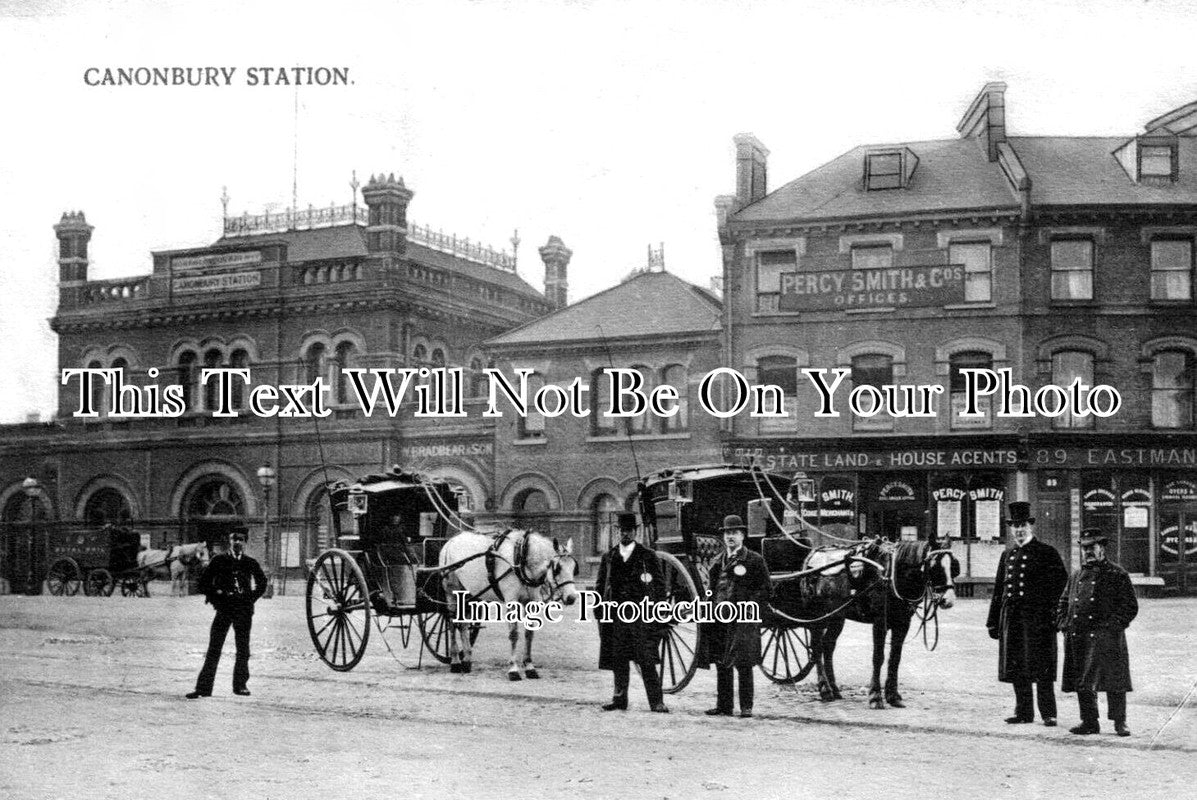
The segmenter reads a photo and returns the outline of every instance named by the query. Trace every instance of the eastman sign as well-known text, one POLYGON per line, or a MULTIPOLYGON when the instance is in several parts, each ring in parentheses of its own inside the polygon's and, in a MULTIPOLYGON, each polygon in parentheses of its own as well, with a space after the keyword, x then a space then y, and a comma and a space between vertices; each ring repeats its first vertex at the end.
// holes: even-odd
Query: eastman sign
POLYGON ((960 264, 866 269, 799 272, 781 274, 779 308, 783 311, 830 311, 857 308, 887 308, 938 307, 964 303, 964 267, 960 264))

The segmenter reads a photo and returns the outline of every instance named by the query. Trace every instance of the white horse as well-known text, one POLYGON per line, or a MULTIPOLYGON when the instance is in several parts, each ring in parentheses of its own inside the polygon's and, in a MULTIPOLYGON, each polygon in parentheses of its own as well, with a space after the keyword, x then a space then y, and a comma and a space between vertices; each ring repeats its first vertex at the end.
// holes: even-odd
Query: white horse
POLYGON ((137 558, 137 566, 142 571, 141 580, 144 586, 152 578, 170 578, 172 596, 184 596, 188 593, 190 570, 194 567, 206 567, 209 560, 209 553, 206 543, 197 543, 171 546, 168 550, 144 549, 139 552, 137 558))
MULTIPOLYGON (((455 592, 463 591, 474 601, 497 601, 505 606, 518 603, 521 619, 527 619, 529 602, 555 600, 567 605, 573 605, 579 597, 573 582, 579 565, 572 554, 572 538, 563 544, 540 533, 513 529, 494 535, 469 531, 459 533, 447 541, 439 554, 439 567, 444 569, 460 562, 460 566, 446 571, 443 582, 448 608, 450 638, 451 672, 471 672, 472 650, 469 623, 457 623, 453 618, 455 592)), ((531 656, 533 631, 520 622, 509 622, 511 653, 508 674, 510 680, 521 680, 521 673, 531 680, 540 677, 531 656)))

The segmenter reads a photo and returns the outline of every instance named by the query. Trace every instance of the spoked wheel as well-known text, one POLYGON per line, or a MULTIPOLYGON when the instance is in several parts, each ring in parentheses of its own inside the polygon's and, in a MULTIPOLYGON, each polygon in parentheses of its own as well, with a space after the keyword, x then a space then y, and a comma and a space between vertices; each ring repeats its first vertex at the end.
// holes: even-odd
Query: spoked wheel
MULTIPOLYGON (((692 679, 697 667, 696 655, 699 647, 700 631, 696 621, 672 624, 659 645, 660 662, 658 666, 661 676, 662 690, 666 693, 680 692, 692 679)), ((657 550, 657 555, 661 562, 664 574, 666 601, 673 603, 700 600, 696 584, 686 567, 674 555, 657 550)))
MULTIPOLYGON (((422 640, 426 649, 441 663, 446 664, 451 663, 449 620, 447 614, 440 612, 433 612, 418 615, 417 620, 422 640)), ((469 626, 471 647, 475 643, 481 628, 481 624, 473 624, 469 626)))
POLYGON ((349 671, 359 663, 364 654, 369 637, 370 611, 367 585, 363 574, 354 557, 344 550, 332 549, 321 554, 308 576, 306 598, 308 629, 317 653, 326 664, 336 671, 349 671))
POLYGON ((77 594, 82 585, 82 573, 77 563, 69 557, 62 557, 52 563, 48 572, 46 582, 50 594, 57 596, 65 595, 70 596, 77 594))
POLYGON ((103 568, 98 568, 90 571, 87 576, 84 583, 84 591, 86 596, 111 596, 115 587, 115 583, 110 572, 103 568))
POLYGON ((762 628, 762 652, 763 658, 760 668, 763 674, 770 680, 779 684, 793 684, 799 682, 809 674, 814 665, 811 650, 809 629, 802 627, 787 627, 767 625, 762 628))
POLYGON ((125 597, 140 597, 145 598, 150 596, 148 581, 143 580, 140 576, 121 578, 121 594, 125 597))

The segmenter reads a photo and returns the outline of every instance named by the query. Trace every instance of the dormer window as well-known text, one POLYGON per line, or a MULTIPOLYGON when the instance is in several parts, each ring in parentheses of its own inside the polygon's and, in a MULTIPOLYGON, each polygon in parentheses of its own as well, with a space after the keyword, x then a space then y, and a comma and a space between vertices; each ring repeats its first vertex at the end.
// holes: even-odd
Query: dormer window
POLYGON ((908 147, 876 150, 866 153, 864 167, 864 182, 866 190, 870 191, 903 188, 907 187, 918 164, 917 156, 908 147))
POLYGON ((1175 180, 1175 171, 1174 167, 1176 151, 1175 145, 1151 145, 1141 144, 1139 151, 1139 178, 1161 178, 1169 180, 1175 180))
POLYGON ((1112 153, 1130 178, 1138 183, 1150 185, 1167 185, 1178 179, 1178 136, 1166 129, 1154 129, 1128 140, 1112 153))

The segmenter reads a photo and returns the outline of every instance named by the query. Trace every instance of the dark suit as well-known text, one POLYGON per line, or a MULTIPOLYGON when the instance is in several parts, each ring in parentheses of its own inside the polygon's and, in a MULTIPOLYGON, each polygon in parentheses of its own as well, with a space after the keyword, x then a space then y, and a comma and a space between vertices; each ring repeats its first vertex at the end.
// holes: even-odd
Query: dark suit
MULTIPOLYGON (((717 709, 731 713, 733 700, 733 667, 739 676, 739 698, 741 711, 751 711, 754 699, 753 669, 761 662, 761 623, 743 621, 727 623, 704 623, 698 665, 705 668, 714 665, 717 673, 717 709)), ((745 601, 757 602, 759 613, 764 615, 771 592, 771 584, 765 560, 758 554, 741 547, 735 556, 730 558, 725 550, 710 568, 709 579, 713 601, 737 603, 745 601)))
POLYGON ((204 664, 198 677, 195 691, 203 696, 211 694, 221 653, 229 628, 234 630, 236 657, 233 674, 234 691, 246 689, 249 677, 250 637, 255 603, 266 590, 266 578, 258 562, 247 555, 236 557, 227 553, 214 556, 198 582, 198 589, 217 612, 211 625, 209 643, 204 664))
MULTIPOLYGON (((624 622, 613 616, 611 623, 599 623, 600 645, 599 668, 614 671, 614 702, 626 708, 630 675, 630 662, 634 661, 639 666, 650 706, 664 701, 660 678, 657 672, 660 627, 638 620, 624 622)), ((624 561, 618 544, 602 556, 595 584, 604 601, 639 603, 646 598, 651 602, 665 599, 663 570, 656 553, 635 542, 629 558, 624 561)))
POLYGON ((1107 692, 1108 717, 1115 722, 1125 722, 1125 696, 1132 688, 1125 630, 1138 613, 1138 605, 1129 576, 1119 565, 1103 560, 1083 567, 1070 577, 1067 588, 1059 600, 1057 615, 1060 629, 1064 632, 1064 658, 1062 689, 1066 692, 1077 691, 1083 723, 1098 723, 1097 691, 1107 692))
POLYGON ((1054 719, 1057 715, 1054 692, 1057 664, 1057 641, 1055 621, 1055 607, 1067 579, 1067 573, 1059 553, 1049 545, 1033 537, 1027 544, 1007 550, 999 563, 987 624, 990 636, 999 640, 999 681, 1013 683, 1016 696, 1015 716, 1025 720, 1033 720, 1032 684, 1036 685, 1040 713, 1043 719, 1054 719))

